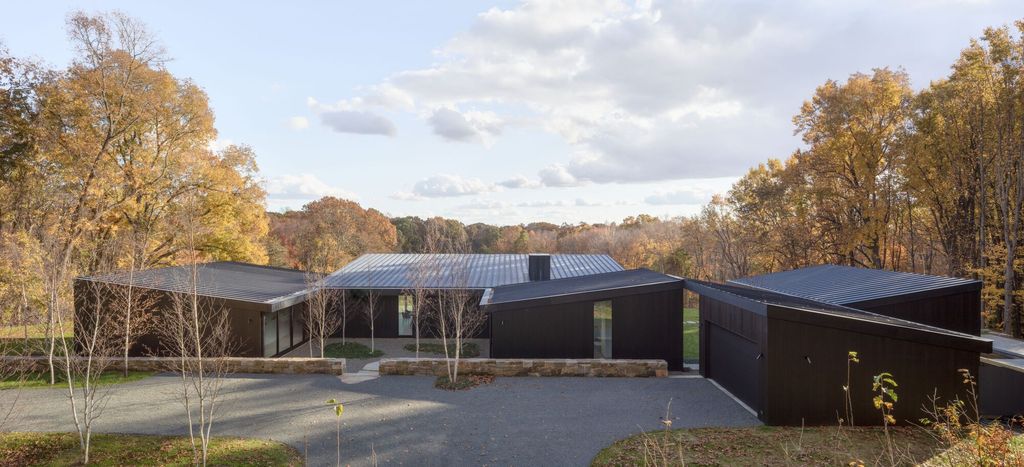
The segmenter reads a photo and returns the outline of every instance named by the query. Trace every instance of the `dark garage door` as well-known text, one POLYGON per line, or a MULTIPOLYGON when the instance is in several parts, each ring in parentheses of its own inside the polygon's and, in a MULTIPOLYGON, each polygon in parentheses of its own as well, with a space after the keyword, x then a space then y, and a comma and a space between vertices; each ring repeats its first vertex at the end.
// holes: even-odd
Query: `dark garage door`
POLYGON ((758 358, 759 352, 757 344, 714 324, 707 322, 706 331, 708 341, 706 349, 708 364, 705 374, 756 411, 760 412, 759 393, 759 376, 760 362, 758 358))

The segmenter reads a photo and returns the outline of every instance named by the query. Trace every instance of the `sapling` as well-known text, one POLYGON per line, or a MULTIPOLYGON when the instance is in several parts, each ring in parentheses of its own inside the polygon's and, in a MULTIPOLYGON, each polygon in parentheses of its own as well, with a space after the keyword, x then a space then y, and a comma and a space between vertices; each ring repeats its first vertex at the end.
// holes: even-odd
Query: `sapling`
POLYGON ((344 409, 343 404, 332 398, 326 401, 326 404, 333 408, 336 418, 336 449, 337 465, 341 466, 340 445, 340 422, 344 409))

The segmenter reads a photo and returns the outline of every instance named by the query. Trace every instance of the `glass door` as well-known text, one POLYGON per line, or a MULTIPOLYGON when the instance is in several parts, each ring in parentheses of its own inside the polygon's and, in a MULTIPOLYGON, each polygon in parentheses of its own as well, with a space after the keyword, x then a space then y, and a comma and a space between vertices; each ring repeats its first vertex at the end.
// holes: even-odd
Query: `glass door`
POLYGON ((263 353, 264 357, 270 357, 277 354, 278 331, 277 326, 277 317, 276 313, 263 313, 262 316, 263 353))
POLYGON ((407 337, 413 335, 413 319, 414 303, 412 295, 403 295, 398 296, 398 335, 407 337))
POLYGON ((612 359, 612 301, 600 301, 594 303, 593 313, 594 335, 594 358, 612 359))

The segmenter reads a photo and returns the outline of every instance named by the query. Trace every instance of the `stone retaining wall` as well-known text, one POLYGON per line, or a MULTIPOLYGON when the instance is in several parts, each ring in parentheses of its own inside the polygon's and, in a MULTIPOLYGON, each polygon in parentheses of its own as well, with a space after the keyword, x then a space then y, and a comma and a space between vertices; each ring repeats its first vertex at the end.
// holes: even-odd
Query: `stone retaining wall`
MULTIPOLYGON (((470 375, 511 376, 530 376, 613 377, 664 377, 668 375, 667 362, 663 360, 638 360, 572 359, 499 359, 469 358, 460 360, 459 373, 470 375)), ((445 358, 385 358, 380 361, 379 375, 417 375, 440 376, 447 374, 445 358)))
MULTIPOLYGON (((262 358, 228 357, 223 359, 227 367, 228 373, 284 374, 322 374, 343 375, 346 359, 336 358, 262 358)), ((166 371, 174 365, 178 359, 170 357, 129 357, 129 371, 166 371)), ((27 366, 37 370, 48 369, 47 357, 3 357, 3 361, 27 366)), ((118 369, 122 368, 122 359, 113 359, 109 366, 118 369)), ((60 360, 55 360, 55 364, 60 364, 60 360)))

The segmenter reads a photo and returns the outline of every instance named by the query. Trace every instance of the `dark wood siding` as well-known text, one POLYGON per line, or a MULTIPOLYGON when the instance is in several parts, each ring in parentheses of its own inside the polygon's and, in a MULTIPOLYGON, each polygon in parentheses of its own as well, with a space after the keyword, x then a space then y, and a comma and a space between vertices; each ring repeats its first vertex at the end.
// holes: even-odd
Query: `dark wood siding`
POLYGON ((981 327, 981 302, 979 289, 957 293, 919 298, 913 296, 899 297, 891 297, 881 300, 848 304, 847 306, 884 315, 974 335, 980 335, 981 327))
POLYGON ((699 299, 700 323, 700 372, 702 376, 715 380, 758 413, 762 411, 763 406, 762 391, 765 382, 764 359, 757 357, 765 352, 766 317, 702 295, 699 299))
POLYGON ((983 416, 1008 417, 1024 415, 1024 370, 1010 368, 996 364, 981 362, 978 379, 979 389, 979 410, 983 416))
POLYGON ((681 370, 683 366, 682 327, 683 294, 681 290, 666 291, 631 295, 613 298, 612 349, 612 357, 618 359, 664 359, 672 370, 681 370))
MULTIPOLYGON (((564 304, 539 306, 496 312, 491 315, 491 326, 490 357, 495 358, 592 358, 594 350, 593 339, 593 302, 587 301, 564 304)), ((614 321, 613 323, 613 352, 618 344, 614 321)), ((617 311, 613 310, 613 319, 617 311)))
MULTIPOLYGON (((409 337, 398 335, 398 317, 399 293, 394 290, 382 290, 377 298, 377 305, 380 309, 374 327, 374 337, 385 338, 409 337)), ((348 311, 346 321, 345 333, 346 337, 365 338, 370 338, 370 330, 369 323, 365 314, 365 305, 360 299, 366 295, 361 291, 350 291, 346 304, 348 311)), ((438 337, 432 324, 431 313, 428 309, 423 309, 421 321, 421 337, 438 337)), ((489 336, 489 325, 484 324, 472 338, 485 338, 489 336)), ((479 292, 475 292, 475 297, 470 300, 475 303, 479 302, 479 292)), ((340 327, 332 336, 339 337, 343 334, 340 327)), ((434 297, 428 297, 426 306, 431 307, 434 297)))
POLYGON ((899 385, 897 392, 899 397, 894 416, 900 424, 915 423, 925 415, 920 408, 930 403, 929 396, 936 394, 944 401, 967 396, 958 369, 967 368, 974 374, 978 374, 978 353, 904 340, 884 337, 836 328, 771 318, 767 322, 768 350, 765 354, 767 383, 764 387, 764 422, 773 425, 819 425, 836 424, 839 417, 845 417, 843 386, 847 384, 847 360, 849 351, 857 351, 861 363, 851 365, 851 394, 854 422, 859 425, 881 425, 880 413, 872 406, 872 377, 883 372, 890 372, 899 385))
MULTIPOLYGON (((262 344, 261 313, 265 308, 259 304, 200 297, 208 307, 222 307, 227 310, 232 341, 231 348, 233 356, 252 357, 262 357, 262 344)), ((153 306, 147 311, 150 329, 160 325, 161 316, 172 306, 171 292, 137 288, 137 293, 150 294, 153 298, 153 306)), ((165 353, 164 345, 156 331, 151 331, 138 337, 128 353, 132 356, 149 356, 165 353)), ((75 281, 76 313, 87 313, 92 307, 93 294, 83 281, 75 281)), ((302 310, 305 305, 300 303, 289 308, 293 310, 302 310)), ((142 321, 138 314, 134 319, 142 321)), ((114 284, 106 287, 120 287, 114 284)))
MULTIPOLYGON (((553 304, 524 304, 522 308, 509 308, 491 313, 491 356, 495 358, 594 358, 594 335, 593 312, 594 302, 604 300, 587 295, 587 299, 553 304)), ((682 370, 682 290, 670 290, 622 295, 606 298, 612 301, 612 357, 618 359, 664 359, 672 370, 682 370)))

